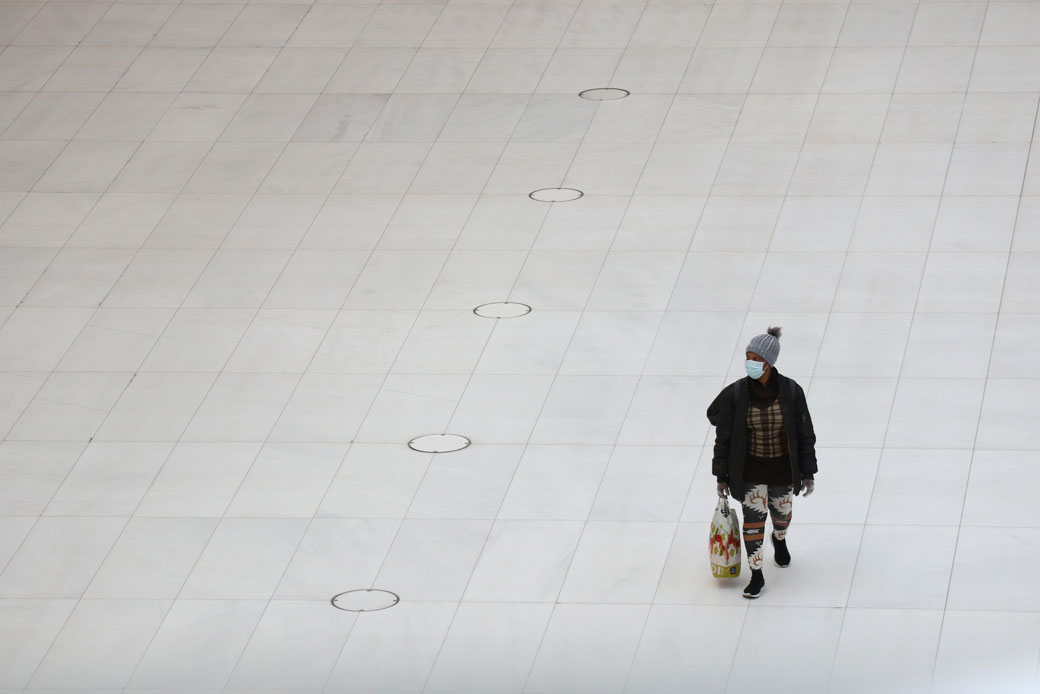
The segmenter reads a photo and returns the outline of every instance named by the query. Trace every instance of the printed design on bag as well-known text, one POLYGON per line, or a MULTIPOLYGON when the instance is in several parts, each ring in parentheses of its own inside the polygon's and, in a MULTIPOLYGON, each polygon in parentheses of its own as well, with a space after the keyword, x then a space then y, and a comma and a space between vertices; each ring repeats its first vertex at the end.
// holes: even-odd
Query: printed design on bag
POLYGON ((709 536, 709 556, 713 576, 717 578, 734 578, 739 576, 741 559, 741 545, 740 530, 736 515, 729 509, 727 501, 720 500, 717 505, 710 529, 709 536))

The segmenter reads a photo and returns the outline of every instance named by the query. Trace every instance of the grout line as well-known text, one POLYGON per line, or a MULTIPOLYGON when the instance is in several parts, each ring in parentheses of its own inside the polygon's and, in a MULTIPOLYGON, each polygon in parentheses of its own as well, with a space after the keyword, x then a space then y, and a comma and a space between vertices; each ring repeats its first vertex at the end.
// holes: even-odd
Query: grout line
MULTIPOLYGON (((931 671, 929 691, 934 691, 936 684, 936 672, 939 662, 947 612, 951 609, 949 603, 961 534, 964 524, 964 515, 973 472, 978 441, 988 393, 995 349, 1000 327, 1000 319, 1007 291, 1007 280, 1014 252, 1014 243, 1017 230, 1022 198, 1025 192, 1025 185, 1032 149, 1032 139, 1025 156, 1026 165, 1022 172, 1022 181, 1018 192, 1019 204, 1016 208, 1011 237, 1008 241, 1006 259, 1000 297, 997 309, 997 319, 994 323, 982 393, 980 398, 964 489, 961 499, 961 505, 953 551, 950 561, 943 608, 931 671)), ((965 104, 970 91, 970 87, 981 42, 982 27, 976 48, 965 92, 965 104)), ((1040 113, 1034 112, 1033 126, 1031 132, 1036 134, 1040 119, 1040 113)), ((991 2, 987 0, 985 4, 986 9, 982 16, 988 17, 991 2)), ((958 135, 963 122, 963 104, 962 106, 961 119, 958 123, 958 135)), ((1036 672, 1040 672, 1040 653, 1038 653, 1038 662, 1036 672)), ((951 154, 956 151, 956 138, 951 154)))
MULTIPOLYGON (((932 222, 928 246, 925 252, 925 265, 921 268, 916 295, 912 320, 904 344, 903 355, 900 361, 900 368, 895 380, 895 387, 892 394, 892 399, 888 409, 889 414, 886 424, 886 429, 882 439, 881 453, 875 475, 871 495, 871 502, 868 506, 867 519, 869 519, 869 513, 881 474, 885 450, 897 450, 887 445, 888 430, 891 426, 893 412, 899 389, 899 385, 903 378, 902 373, 908 351, 920 300, 921 291, 923 287, 935 234, 943 192, 939 192, 937 201, 936 214, 932 222)), ((862 553, 862 543, 866 533, 867 525, 863 525, 859 550, 853 567, 852 578, 850 582, 848 594, 845 601, 846 607, 843 611, 840 629, 832 663, 831 673, 828 679, 828 690, 830 688, 834 672, 834 665, 837 661, 838 653, 841 642, 841 636, 844 632, 845 622, 849 602, 856 579, 856 573, 862 553)), ((969 76, 969 83, 963 92, 956 92, 961 98, 961 106, 958 118, 958 131, 962 120, 966 101, 969 90, 970 82, 969 76)), ((949 147, 949 152, 944 180, 943 190, 948 179, 956 144, 956 137, 949 147)), ((898 76, 901 72, 909 46, 909 42, 904 48, 904 52, 896 78, 898 84, 898 76)), ((916 12, 914 20, 911 26, 911 33, 917 18, 916 12)), ((938 641, 936 647, 936 659, 938 656, 938 641)), ((933 660, 932 677, 934 677, 934 662, 933 660)), ((952 579, 952 563, 950 576, 952 579)))
MULTIPOLYGON (((92 575, 90 582, 88 584, 80 594, 80 595, 76 600, 76 604, 70 611, 63 623, 61 628, 57 631, 55 633, 54 639, 52 640, 45 653, 41 657, 26 682, 28 685, 35 678, 50 652, 53 650, 54 646, 57 642, 57 640, 62 632, 68 624, 79 605, 83 595, 89 590, 89 586, 93 581, 96 576, 96 571, 93 577, 92 575)), ((55 488, 53 493, 50 498, 47 505, 49 505, 72 474, 75 469, 78 465, 83 455, 90 446, 90 442, 94 440, 92 437, 90 441, 83 445, 83 449, 81 450, 79 455, 62 480, 55 488)), ((126 518, 122 528, 106 551, 105 555, 102 559, 101 563, 98 566, 98 570, 101 567, 111 554, 113 550, 123 536, 127 527, 131 521, 131 518, 126 518)), ((41 511, 41 515, 37 517, 37 519, 29 530, 26 534, 15 553, 12 553, 11 557, 7 565, 9 566, 11 561, 13 561, 18 551, 20 551, 23 546, 37 526, 39 522, 44 516, 42 515, 46 508, 46 505, 41 511)), ((72 348, 78 338, 86 328, 89 323, 91 319, 88 319, 78 333, 76 337, 71 340, 62 357, 57 360, 54 367, 56 367, 72 348)), ((77 130, 77 134, 84 127, 86 123, 90 118, 97 110, 107 97, 107 96, 101 99, 98 104, 92 112, 91 115, 86 118, 77 130)), ((144 46, 138 52, 137 56, 131 63, 127 65, 122 74, 125 75, 127 71, 129 71, 132 66, 144 51, 144 46)), ((46 377, 38 390, 34 398, 38 396, 38 394, 42 389, 53 374, 53 369, 51 373, 46 377)), ((26 407, 26 409, 12 425, 10 430, 14 431, 13 430, 16 425, 17 427, 17 422, 20 421, 31 404, 31 400, 29 404, 26 407)), ((75 230, 73 230, 66 239, 61 248, 64 249, 75 234, 75 230)), ((49 165, 48 167, 41 175, 34 184, 30 188, 29 193, 35 186, 46 174, 50 167, 49 165)), ((107 191, 118 177, 118 172, 104 189, 107 191)), ((104 190, 103 192, 99 193, 97 199, 91 209, 100 201, 105 194, 104 190)), ((176 10, 173 12, 171 12, 170 16, 162 23, 163 27, 176 12, 176 10)), ((99 302, 99 305, 93 310, 92 317, 96 315, 102 302, 99 302)), ((106 93, 109 95, 113 94, 112 90, 118 82, 116 79, 113 83, 113 87, 106 93)), ((80 221, 77 225, 77 230, 79 227, 89 214, 89 211, 80 221)), ((133 155, 132 153, 123 166, 124 169, 126 165, 132 159, 133 155)), ((143 144, 144 140, 142 140, 142 143, 138 144, 134 151, 137 152, 143 144)), ((46 272, 46 268, 40 275, 37 279, 37 284, 39 281, 46 272)), ((115 4, 114 2, 110 4, 108 10, 106 10, 105 15, 115 4)), ((60 250, 55 253, 55 255, 51 261, 52 264, 54 260, 60 252, 60 250)), ((51 78, 55 74, 60 70, 60 66, 52 73, 51 78)), ((71 137, 70 139, 66 144, 66 148, 73 140, 71 137)), ((160 624, 165 621, 167 611, 160 623, 160 624)), ((167 454, 167 459, 173 449, 172 446, 170 450, 167 454)), ((23 297, 26 296, 31 292, 31 287, 23 297)), ((156 472, 156 476, 158 474, 162 467, 161 465, 156 472)), ((99 21, 100 22, 104 15, 94 24, 95 27, 99 21)), ((127 388, 130 382, 134 379, 131 377, 127 384, 127 388)), ((71 56, 75 49, 68 54, 71 56)), ((156 33, 157 35, 160 30, 161 32, 161 27, 156 33)), ((97 430, 100 430, 100 423, 97 430)), ((155 633, 158 633, 158 626, 155 633)), ((144 658, 144 651, 141 657, 144 658)), ((132 679, 132 674, 131 673, 131 677, 127 680, 132 679)), ((172 105, 173 101, 172 99, 170 103, 172 105)), ((171 609, 173 603, 171 601, 171 609)), ((66 60, 67 62, 68 57, 67 55, 66 60)), ((56 161, 57 157, 53 160, 56 161)), ((48 78, 48 82, 51 80, 48 78)), ((158 124, 158 118, 156 122, 158 124)), ((60 152, 58 156, 60 158, 60 152)), ((152 638, 154 639, 154 633, 152 638)), ((54 162, 52 161, 51 166, 54 162)), ((110 409, 109 413, 112 411, 110 409)), ((138 663, 141 661, 139 659, 138 663)), ((151 643, 151 640, 148 642, 151 643)), ((169 107, 168 105, 167 111, 169 107)), ((124 392, 125 394, 125 387, 124 392)), ((42 86, 41 89, 42 92, 42 86)), ((125 273, 125 267, 124 270, 125 273)), ((153 479, 154 482, 154 476, 153 479)), ((5 568, 6 571, 6 565, 5 568)))

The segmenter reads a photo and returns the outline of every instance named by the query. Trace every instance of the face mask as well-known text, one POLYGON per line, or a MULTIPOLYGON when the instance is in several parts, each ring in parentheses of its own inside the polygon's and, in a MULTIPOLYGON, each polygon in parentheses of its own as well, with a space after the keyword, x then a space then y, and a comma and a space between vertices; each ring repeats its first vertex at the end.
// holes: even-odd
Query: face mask
POLYGON ((764 372, 764 363, 752 360, 746 360, 745 366, 748 374, 751 378, 757 380, 761 378, 764 372))

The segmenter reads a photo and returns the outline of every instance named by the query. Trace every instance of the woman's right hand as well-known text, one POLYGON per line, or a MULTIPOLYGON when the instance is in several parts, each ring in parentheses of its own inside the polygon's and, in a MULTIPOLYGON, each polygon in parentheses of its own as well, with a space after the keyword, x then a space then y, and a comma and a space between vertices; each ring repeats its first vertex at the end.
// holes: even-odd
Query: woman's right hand
POLYGON ((722 482, 717 483, 717 493, 720 498, 725 498, 730 495, 728 483, 722 482))

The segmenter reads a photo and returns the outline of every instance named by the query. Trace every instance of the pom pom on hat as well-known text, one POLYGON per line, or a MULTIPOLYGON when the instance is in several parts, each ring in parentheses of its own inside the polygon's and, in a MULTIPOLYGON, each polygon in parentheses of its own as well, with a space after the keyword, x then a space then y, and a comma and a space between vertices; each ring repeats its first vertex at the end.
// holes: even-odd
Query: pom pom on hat
POLYGON ((770 326, 765 334, 758 335, 751 340, 745 351, 754 353, 762 357, 770 366, 774 366, 779 354, 780 348, 779 339, 781 335, 781 328, 770 326))

